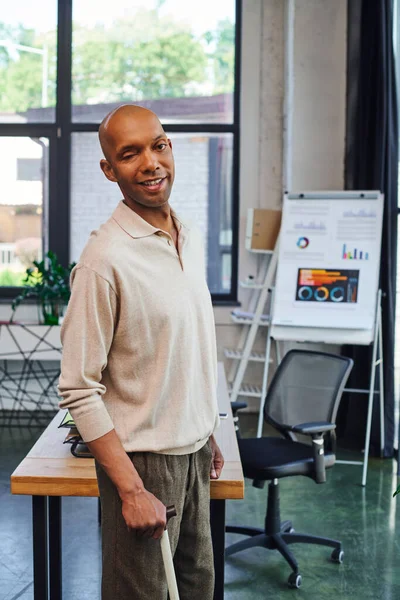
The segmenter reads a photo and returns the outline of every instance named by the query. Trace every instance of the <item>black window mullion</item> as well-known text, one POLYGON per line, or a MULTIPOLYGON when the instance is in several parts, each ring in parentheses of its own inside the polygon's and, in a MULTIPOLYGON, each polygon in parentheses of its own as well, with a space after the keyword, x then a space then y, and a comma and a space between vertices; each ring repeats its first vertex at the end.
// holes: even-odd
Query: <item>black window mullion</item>
MULTIPOLYGON (((242 26, 242 0, 236 0, 235 53, 234 96, 234 131, 233 158, 232 181, 232 235, 231 262, 232 266, 231 277, 231 285, 230 300, 237 302, 238 278, 238 263, 239 231, 239 219, 240 199, 239 195, 240 175, 240 101, 241 79, 241 48, 242 26)), ((218 295, 217 299, 222 301, 222 297, 218 295)))
MULTIPOLYGON (((177 123, 169 123, 163 125, 164 131, 172 133, 233 133, 237 135, 239 128, 238 124, 234 123, 189 123, 185 124, 177 123)), ((71 123, 71 132, 97 132, 99 128, 100 123, 71 123)))
POLYGON ((54 133, 55 129, 54 125, 49 124, 33 123, 14 124, 10 123, 0 123, 0 137, 51 137, 54 133))
POLYGON ((70 244, 69 224, 70 220, 70 190, 71 116, 72 110, 71 106, 72 64, 72 0, 58 0, 58 24, 57 39, 58 45, 57 68, 56 134, 56 149, 53 162, 55 174, 54 183, 50 190, 49 211, 49 224, 48 241, 49 249, 56 253, 61 263, 65 265, 69 264, 70 244))

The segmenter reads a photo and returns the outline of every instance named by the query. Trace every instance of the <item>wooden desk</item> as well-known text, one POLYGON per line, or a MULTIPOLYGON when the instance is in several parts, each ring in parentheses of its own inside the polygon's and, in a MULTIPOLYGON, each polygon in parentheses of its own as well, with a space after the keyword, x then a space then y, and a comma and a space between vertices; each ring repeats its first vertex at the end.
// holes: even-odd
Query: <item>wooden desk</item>
MULTIPOLYGON (((61 568, 61 496, 81 496, 95 497, 99 495, 93 459, 76 458, 71 455, 69 444, 62 444, 67 430, 58 428, 62 418, 60 411, 54 418, 28 454, 11 476, 11 494, 32 495, 32 509, 34 556, 34 600, 62 600, 61 568)), ((225 499, 242 499, 244 495, 244 480, 232 417, 223 363, 218 364, 218 400, 220 412, 228 412, 228 419, 221 419, 221 425, 216 433, 216 437, 225 458, 225 464, 220 480, 211 480, 210 505, 216 579, 214 600, 223 599, 225 532, 225 499)))

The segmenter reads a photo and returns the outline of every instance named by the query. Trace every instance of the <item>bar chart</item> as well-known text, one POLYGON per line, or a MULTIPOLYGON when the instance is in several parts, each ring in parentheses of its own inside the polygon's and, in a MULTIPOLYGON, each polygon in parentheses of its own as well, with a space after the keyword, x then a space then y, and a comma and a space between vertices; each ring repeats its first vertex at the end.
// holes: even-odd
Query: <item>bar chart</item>
POLYGON ((369 253, 363 250, 362 250, 355 248, 352 250, 348 250, 346 244, 344 244, 343 247, 342 258, 345 260, 368 260, 369 258, 369 253))

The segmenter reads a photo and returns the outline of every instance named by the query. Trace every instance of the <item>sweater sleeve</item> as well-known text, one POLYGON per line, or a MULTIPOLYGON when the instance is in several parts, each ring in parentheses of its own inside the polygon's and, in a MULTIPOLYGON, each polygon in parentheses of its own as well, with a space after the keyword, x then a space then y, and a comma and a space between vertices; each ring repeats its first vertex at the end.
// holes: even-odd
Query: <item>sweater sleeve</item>
POLYGON ((61 330, 62 353, 61 372, 58 389, 62 399, 59 403, 60 408, 68 408, 83 439, 88 442, 103 436, 114 428, 113 424, 102 398, 106 391, 105 386, 101 383, 102 373, 107 364, 107 359, 113 338, 117 307, 117 297, 109 283, 94 271, 82 265, 77 265, 71 273, 71 295, 61 330))

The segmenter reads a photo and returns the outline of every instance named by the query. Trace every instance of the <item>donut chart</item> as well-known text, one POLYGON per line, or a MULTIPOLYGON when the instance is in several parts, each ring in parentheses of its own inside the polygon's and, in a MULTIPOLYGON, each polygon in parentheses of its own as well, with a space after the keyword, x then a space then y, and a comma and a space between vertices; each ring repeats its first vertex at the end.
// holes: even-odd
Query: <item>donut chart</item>
POLYGON ((315 299, 319 302, 323 302, 327 300, 329 296, 329 292, 327 288, 323 286, 321 287, 316 288, 315 293, 314 291, 315 299))
POLYGON ((305 237, 300 237, 297 242, 297 247, 301 249, 303 249, 307 248, 310 242, 309 238, 305 237))

